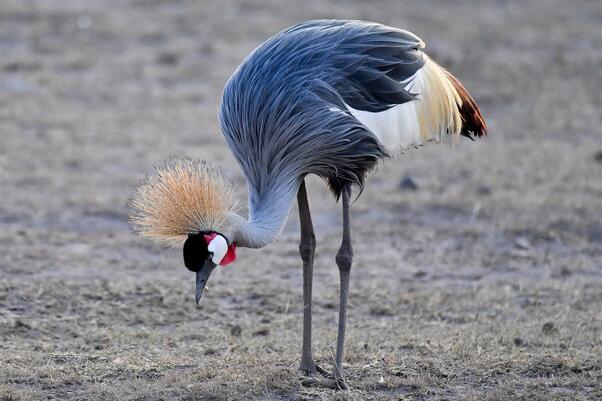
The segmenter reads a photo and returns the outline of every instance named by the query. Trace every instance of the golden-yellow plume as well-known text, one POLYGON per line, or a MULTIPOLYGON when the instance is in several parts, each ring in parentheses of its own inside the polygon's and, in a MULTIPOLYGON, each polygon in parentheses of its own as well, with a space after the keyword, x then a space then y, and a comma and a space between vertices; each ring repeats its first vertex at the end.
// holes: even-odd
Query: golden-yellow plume
POLYGON ((147 238, 169 245, 176 245, 186 240, 187 236, 202 231, 213 231, 220 232, 227 224, 227 214, 234 211, 236 207, 236 197, 232 186, 220 169, 203 161, 197 161, 184 157, 173 157, 155 167, 154 171, 150 173, 136 189, 130 202, 129 215, 134 231, 147 238))

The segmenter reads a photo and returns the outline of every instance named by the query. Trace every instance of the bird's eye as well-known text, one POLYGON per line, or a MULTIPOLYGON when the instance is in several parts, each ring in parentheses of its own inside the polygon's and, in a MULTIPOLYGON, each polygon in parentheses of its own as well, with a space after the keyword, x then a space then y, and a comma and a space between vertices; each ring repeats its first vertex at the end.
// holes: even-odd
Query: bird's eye
POLYGON ((208 260, 212 260, 212 259, 214 255, 212 252, 208 252, 207 259, 208 260))

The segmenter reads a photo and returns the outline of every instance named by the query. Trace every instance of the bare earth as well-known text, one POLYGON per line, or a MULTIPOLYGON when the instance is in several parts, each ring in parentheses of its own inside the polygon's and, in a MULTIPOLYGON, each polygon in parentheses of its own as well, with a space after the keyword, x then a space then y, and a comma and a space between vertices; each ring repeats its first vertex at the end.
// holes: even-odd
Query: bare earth
MULTIPOLYGON (((173 0, 47 1, 2 0, 0 7, 0 381, 0 400, 600 400, 602 395, 602 7, 599 1, 353 1, 177 1, 173 0), (127 228, 126 203, 133 187, 153 163, 174 154, 184 154, 220 163, 246 197, 243 177, 217 128, 216 113, 223 84, 242 59, 265 38, 298 21, 326 17, 368 19, 408 29, 425 39, 429 54, 460 77, 477 99, 491 127, 486 140, 426 147, 382 164, 351 211, 356 258, 352 273, 345 370, 352 390, 341 392, 319 377, 306 379, 297 372, 301 340, 301 277, 296 210, 279 242, 261 251, 239 250, 239 261, 215 274, 200 308, 193 304, 193 275, 184 268, 179 249, 166 250, 135 237, 127 228), (399 182, 408 174, 417 182, 418 190, 402 189, 399 182)), ((330 369, 334 355, 339 279, 334 257, 340 241, 340 210, 321 181, 312 177, 309 188, 318 241, 315 281, 314 338, 317 362, 330 369)))

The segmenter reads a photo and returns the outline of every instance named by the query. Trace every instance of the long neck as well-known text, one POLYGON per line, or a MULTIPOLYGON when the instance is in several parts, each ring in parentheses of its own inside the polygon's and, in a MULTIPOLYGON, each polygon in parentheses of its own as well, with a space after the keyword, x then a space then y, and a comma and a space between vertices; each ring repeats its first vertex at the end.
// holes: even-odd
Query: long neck
POLYGON ((277 185, 267 185, 264 189, 258 190, 250 186, 249 189, 249 221, 238 215, 233 213, 229 215, 231 223, 230 234, 232 237, 232 241, 236 242, 238 246, 252 248, 261 248, 266 246, 275 241, 283 229, 288 217, 299 186, 297 180, 277 185))

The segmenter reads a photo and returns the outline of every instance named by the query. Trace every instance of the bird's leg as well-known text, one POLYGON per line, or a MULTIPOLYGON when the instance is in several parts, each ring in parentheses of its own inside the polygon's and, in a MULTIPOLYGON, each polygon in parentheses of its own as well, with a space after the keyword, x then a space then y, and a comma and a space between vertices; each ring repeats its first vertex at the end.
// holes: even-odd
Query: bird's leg
POLYGON ((353 254, 351 241, 349 208, 350 198, 350 187, 343 188, 342 197, 343 221, 343 233, 342 242, 336 257, 336 262, 338 266, 340 274, 340 294, 339 321, 337 342, 336 357, 334 369, 334 376, 338 384, 341 389, 348 389, 343 379, 342 368, 346 322, 348 293, 349 291, 349 283, 353 254))
POLYGON ((317 371, 317 368, 313 358, 311 339, 312 303, 313 262, 316 243, 308 202, 306 189, 304 179, 297 193, 301 234, 299 249, 300 255, 303 262, 303 340, 300 370, 306 373, 313 373, 317 371))

